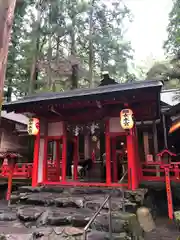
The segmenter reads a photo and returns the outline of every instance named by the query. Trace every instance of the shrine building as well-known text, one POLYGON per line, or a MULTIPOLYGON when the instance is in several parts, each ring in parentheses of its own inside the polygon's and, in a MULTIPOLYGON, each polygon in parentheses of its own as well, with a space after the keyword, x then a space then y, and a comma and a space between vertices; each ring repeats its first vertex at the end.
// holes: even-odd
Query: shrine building
MULTIPOLYGON (((160 94, 162 85, 162 81, 138 81, 140 82, 107 85, 89 89, 77 89, 69 91, 39 94, 31 96, 9 103, 3 104, 3 110, 10 112, 20 113, 37 120, 36 125, 38 130, 35 137, 33 166, 32 181, 32 186, 36 186, 40 184, 46 185, 83 186, 96 186, 119 187, 124 186, 130 189, 136 189, 144 181, 162 181, 163 175, 159 167, 151 164, 157 160, 159 151, 163 149, 164 145, 163 116, 163 104, 160 100, 160 94), (79 166, 89 159, 92 159, 92 165, 82 178, 79 174, 79 166)), ((178 181, 172 173, 171 178, 178 181)))

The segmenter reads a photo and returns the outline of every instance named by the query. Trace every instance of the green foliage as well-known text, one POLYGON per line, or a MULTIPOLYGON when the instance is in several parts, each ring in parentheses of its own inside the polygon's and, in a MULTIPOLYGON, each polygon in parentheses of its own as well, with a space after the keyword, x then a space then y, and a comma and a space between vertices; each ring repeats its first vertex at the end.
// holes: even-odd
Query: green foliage
POLYGON ((169 23, 167 29, 168 34, 168 38, 165 42, 164 45, 164 49, 165 47, 166 52, 172 56, 174 56, 178 54, 180 49, 180 0, 174 0, 173 2, 173 6, 171 11, 169 15, 169 23))
POLYGON ((151 67, 147 73, 147 75, 146 79, 149 80, 159 80, 164 81, 164 88, 167 89, 172 89, 179 88, 180 86, 180 62, 177 60, 173 59, 172 61, 157 62, 151 67))
POLYGON ((12 31, 12 38, 9 53, 5 88, 7 92, 8 101, 14 93, 17 97, 27 95, 32 87, 32 92, 51 91, 61 91, 64 89, 71 88, 71 78, 70 76, 73 59, 69 56, 73 55, 78 62, 79 68, 79 87, 88 87, 91 80, 88 73, 91 69, 94 79, 100 79, 100 73, 103 69, 109 71, 110 75, 116 78, 125 78, 129 75, 131 80, 135 77, 128 74, 127 60, 132 59, 132 52, 130 43, 124 40, 124 21, 131 20, 131 15, 129 9, 124 5, 122 0, 113 1, 112 5, 106 5, 100 0, 35 0, 24 0, 22 4, 18 4, 16 7, 14 23, 12 31))
POLYGON ((166 81, 165 82, 164 88, 179 88, 180 86, 180 0, 174 0, 173 2, 173 6, 169 14, 169 23, 167 28, 168 36, 167 40, 164 43, 164 48, 168 56, 168 60, 167 60, 163 62, 158 62, 153 65, 147 73, 147 79, 160 80, 166 81))
POLYGON ((155 79, 161 78, 159 79, 164 80, 165 80, 165 88, 179 88, 180 86, 180 0, 174 0, 173 2, 173 6, 169 14, 169 23, 167 28, 168 36, 167 40, 164 43, 164 48, 169 58, 170 59, 165 62, 159 63, 157 63, 152 67, 148 73, 148 78, 150 76, 149 75, 153 75, 155 79))

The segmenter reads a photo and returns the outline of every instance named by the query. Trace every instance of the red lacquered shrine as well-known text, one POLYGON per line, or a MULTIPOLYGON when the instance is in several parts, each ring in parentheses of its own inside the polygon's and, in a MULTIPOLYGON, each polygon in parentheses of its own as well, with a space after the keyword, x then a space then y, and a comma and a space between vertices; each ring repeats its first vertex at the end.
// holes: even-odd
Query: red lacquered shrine
POLYGON ((160 94, 162 83, 158 81, 145 81, 125 84, 117 84, 98 87, 94 89, 77 89, 70 91, 55 93, 49 93, 30 96, 14 102, 5 104, 2 108, 9 112, 13 111, 25 114, 34 118, 39 119, 39 131, 36 137, 34 148, 34 153, 32 181, 32 186, 36 186, 40 184, 53 184, 77 186, 104 186, 113 187, 126 186, 130 189, 136 189, 144 179, 142 167, 148 156, 151 161, 152 156, 149 156, 146 143, 147 137, 144 125, 150 122, 154 130, 159 122, 160 116, 160 94), (133 114, 133 127, 125 131, 121 124, 120 114, 123 109, 130 109, 133 114), (78 175, 79 163, 91 158, 93 162, 93 166, 83 178, 78 175), (71 172, 69 175, 69 168, 71 172))

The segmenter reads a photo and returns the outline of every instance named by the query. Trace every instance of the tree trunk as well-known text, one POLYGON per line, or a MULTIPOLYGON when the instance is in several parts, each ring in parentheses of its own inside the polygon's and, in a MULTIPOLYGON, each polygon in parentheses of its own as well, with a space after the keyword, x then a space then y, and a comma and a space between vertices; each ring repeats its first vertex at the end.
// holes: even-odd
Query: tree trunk
POLYGON ((33 90, 37 90, 38 88, 38 70, 37 65, 39 50, 40 40, 38 37, 36 40, 36 46, 34 51, 35 51, 34 57, 33 57, 31 69, 30 76, 29 92, 27 93, 31 94, 35 91, 33 90))
MULTIPOLYGON (((73 57, 76 56, 76 49, 75 34, 74 30, 75 28, 75 17, 72 17, 72 23, 71 38, 71 54, 73 57)), ((78 65, 73 65, 72 68, 71 83, 71 89, 79 88, 78 87, 78 65)))
POLYGON ((94 6, 95 0, 91 0, 90 6, 91 4, 91 6, 89 18, 89 81, 90 87, 93 87, 94 86, 93 77, 93 55, 94 57, 93 50, 93 42, 92 38, 93 34, 93 18, 94 6))
POLYGON ((37 65, 38 58, 39 52, 40 42, 40 38, 39 34, 41 19, 41 8, 40 10, 41 5, 41 1, 40 0, 37 4, 37 13, 38 11, 37 20, 35 25, 34 34, 34 56, 32 62, 30 74, 29 89, 28 93, 31 94, 33 93, 35 89, 37 89, 38 72, 37 65))
POLYGON ((59 60, 59 54, 60 40, 60 36, 57 36, 56 41, 56 60, 57 64, 59 60))
POLYGON ((49 44, 48 49, 48 89, 52 89, 53 82, 52 81, 51 65, 52 55, 52 47, 51 34, 49 37, 48 46, 49 44))
POLYGON ((12 94, 12 88, 11 83, 12 85, 12 79, 9 79, 8 84, 7 92, 6 96, 7 102, 11 102, 12 94))
POLYGON ((71 36, 71 55, 74 56, 76 55, 76 51, 75 38, 75 31, 74 33, 75 25, 75 18, 73 18, 72 21, 72 28, 70 36, 71 36))
POLYGON ((16 2, 16 0, 0 0, 0 111, 1 109, 2 102, 3 98, 5 77, 7 63, 8 49, 10 40, 10 36, 13 22, 14 13, 16 2))
POLYGON ((72 68, 72 73, 71 80, 72 84, 71 89, 77 89, 78 87, 78 65, 76 64, 77 65, 73 65, 72 68))

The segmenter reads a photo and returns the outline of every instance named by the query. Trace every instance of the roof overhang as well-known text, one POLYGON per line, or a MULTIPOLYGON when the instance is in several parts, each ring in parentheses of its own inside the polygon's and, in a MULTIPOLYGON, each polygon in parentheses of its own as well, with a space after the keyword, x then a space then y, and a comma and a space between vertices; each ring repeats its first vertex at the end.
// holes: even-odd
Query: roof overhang
MULTIPOLYGON (((18 113, 23 113, 28 112, 41 114, 39 113, 54 111, 54 114, 62 111, 62 115, 66 113, 63 111, 69 112, 73 111, 76 113, 77 109, 82 111, 86 110, 86 115, 88 109, 102 105, 114 104, 119 105, 119 109, 121 107, 120 104, 129 103, 134 105, 138 105, 141 102, 143 105, 146 101, 150 101, 146 104, 150 104, 152 101, 152 104, 156 105, 154 108, 157 113, 160 112, 160 93, 162 85, 163 85, 161 81, 140 81, 138 82, 122 84, 108 85, 95 88, 91 89, 78 89, 57 93, 52 93, 40 94, 32 96, 27 97, 14 102, 4 104, 2 108, 7 111, 10 112, 14 111, 18 113)), ((61 115, 61 113, 58 114, 61 115)))

